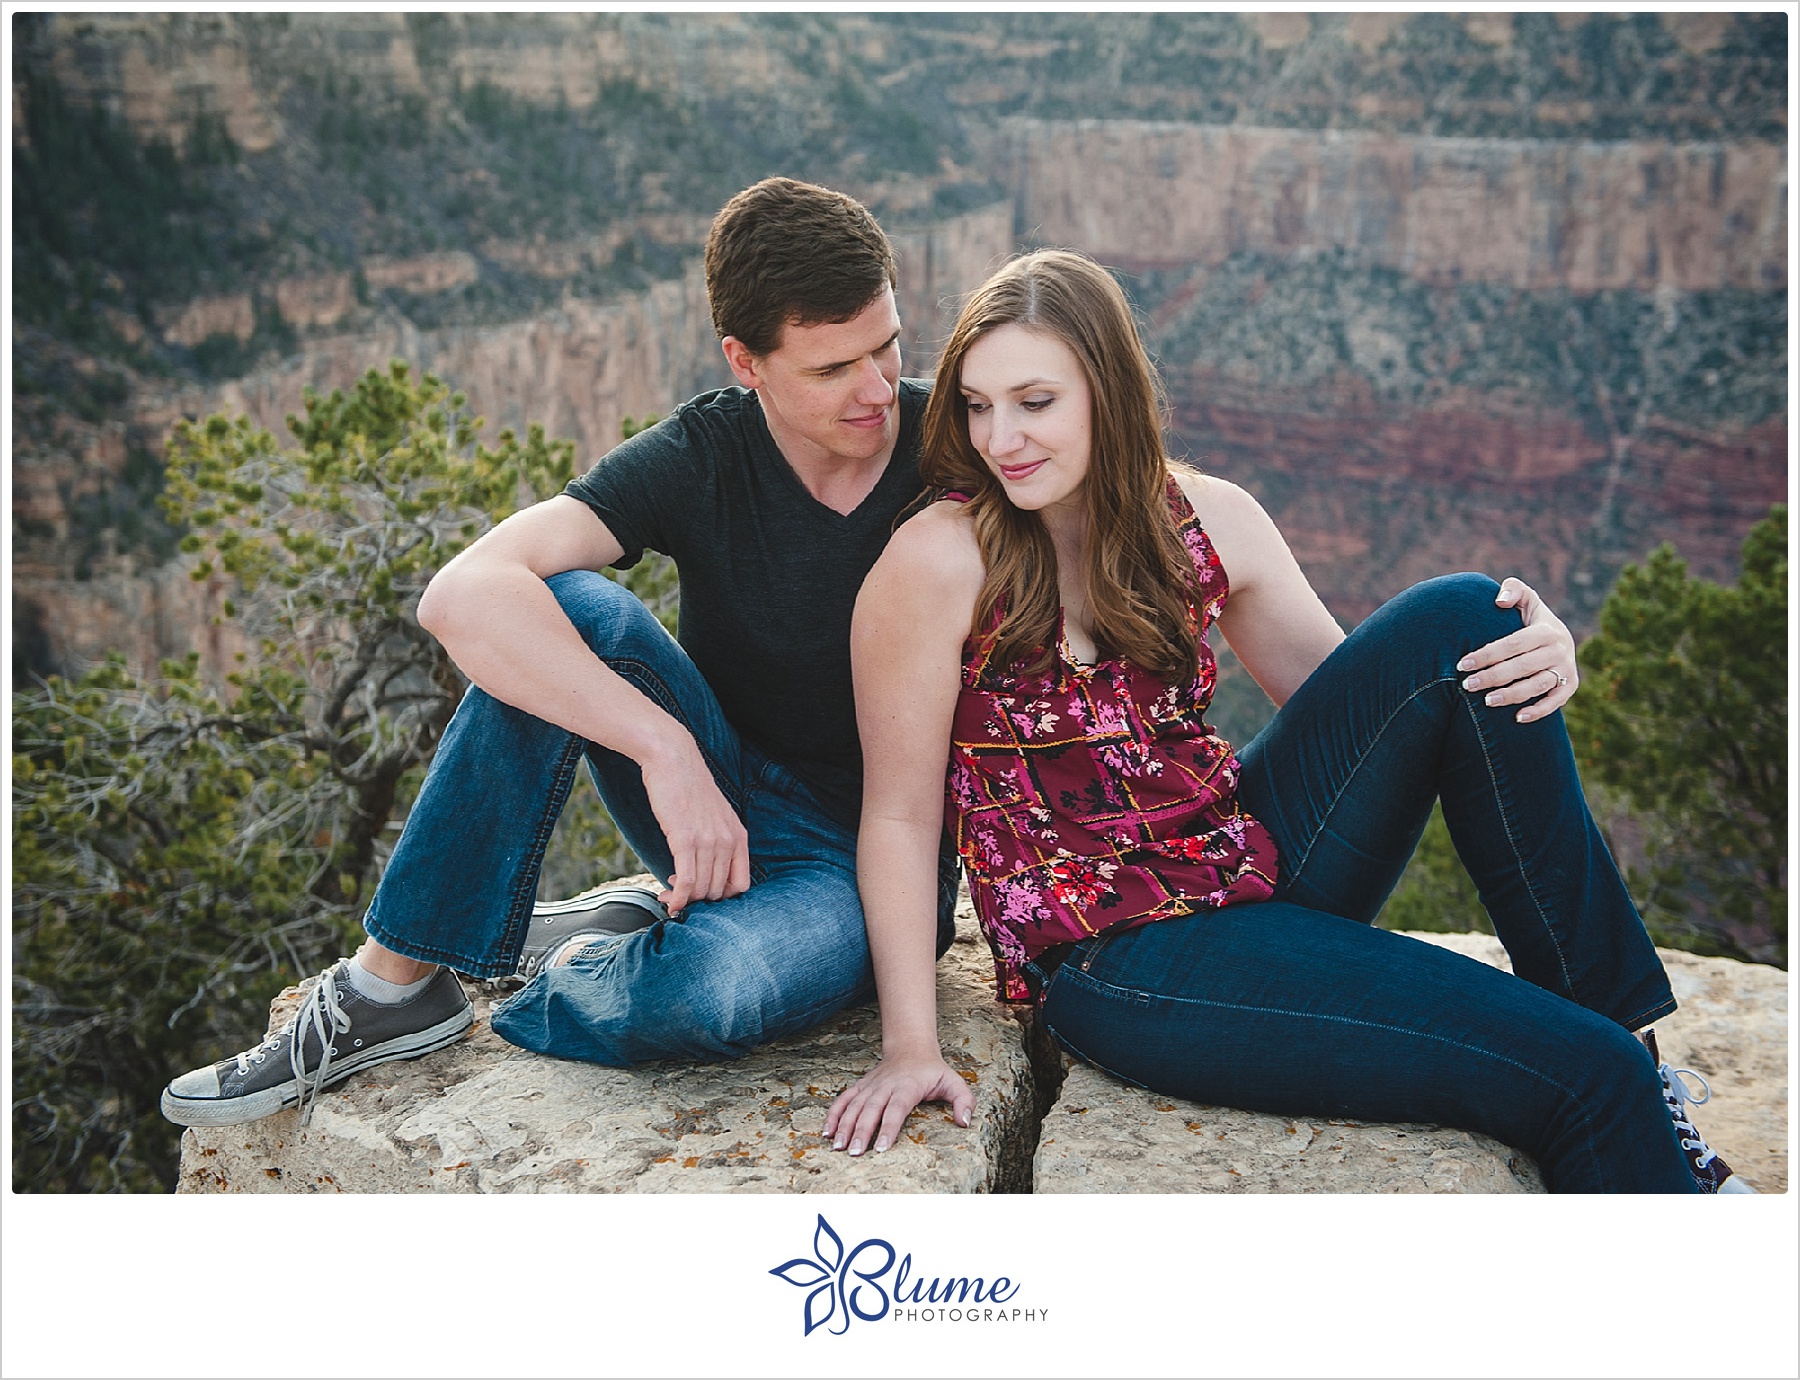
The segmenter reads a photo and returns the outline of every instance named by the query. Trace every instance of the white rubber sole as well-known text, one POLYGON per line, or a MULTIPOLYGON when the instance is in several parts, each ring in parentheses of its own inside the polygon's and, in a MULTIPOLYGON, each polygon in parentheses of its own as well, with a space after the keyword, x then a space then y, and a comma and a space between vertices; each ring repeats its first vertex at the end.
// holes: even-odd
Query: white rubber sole
POLYGON ((534 906, 531 921, 521 946, 518 974, 529 979, 542 971, 549 955, 574 939, 584 935, 600 939, 638 932, 670 917, 652 890, 637 883, 608 883, 562 901, 542 903, 534 906), (597 925, 584 928, 581 919, 612 903, 633 906, 645 916, 642 923, 626 930, 597 925))
POLYGON ((587 911, 612 901, 634 905, 658 918, 667 918, 667 913, 655 899, 656 893, 649 888, 636 884, 608 883, 561 901, 539 903, 533 907, 533 916, 556 916, 587 911), (608 901, 597 901, 602 896, 608 897, 608 901))
MULTIPOLYGON (((298 1103, 300 1094, 297 1080, 292 1080, 246 1096, 227 1098, 184 1098, 165 1088, 160 1103, 162 1115, 173 1123, 189 1127, 237 1125, 259 1120, 298 1103)), ((323 1088, 331 1088, 358 1072, 380 1063, 419 1057, 455 1042, 474 1024, 473 1008, 465 1006, 458 1014, 437 1025, 390 1040, 377 1047, 334 1061, 323 1088)))

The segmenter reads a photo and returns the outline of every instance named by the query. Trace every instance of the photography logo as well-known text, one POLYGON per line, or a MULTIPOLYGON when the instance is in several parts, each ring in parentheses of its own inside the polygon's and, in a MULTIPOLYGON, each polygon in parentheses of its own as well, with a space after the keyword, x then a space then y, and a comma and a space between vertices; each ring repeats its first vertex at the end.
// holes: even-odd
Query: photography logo
POLYGON ((1006 1276, 995 1276, 991 1282, 979 1276, 914 1277, 912 1253, 900 1257, 889 1241, 872 1237, 847 1250, 838 1234, 820 1213, 813 1236, 813 1255, 793 1258, 771 1269, 769 1273, 806 1292, 802 1313, 803 1336, 823 1327, 833 1335, 844 1335, 853 1320, 937 1323, 1000 1324, 1046 1321, 1047 1309, 1009 1306, 1021 1287, 1006 1276))

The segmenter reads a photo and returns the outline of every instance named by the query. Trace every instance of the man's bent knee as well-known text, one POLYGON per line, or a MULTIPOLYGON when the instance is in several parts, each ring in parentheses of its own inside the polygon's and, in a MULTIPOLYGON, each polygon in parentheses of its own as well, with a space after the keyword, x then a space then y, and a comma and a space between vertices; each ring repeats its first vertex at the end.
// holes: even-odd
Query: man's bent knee
POLYGON ((670 634, 636 595, 610 577, 595 571, 575 570, 553 575, 545 582, 564 612, 593 651, 603 659, 644 654, 647 650, 662 648, 672 641, 670 634))

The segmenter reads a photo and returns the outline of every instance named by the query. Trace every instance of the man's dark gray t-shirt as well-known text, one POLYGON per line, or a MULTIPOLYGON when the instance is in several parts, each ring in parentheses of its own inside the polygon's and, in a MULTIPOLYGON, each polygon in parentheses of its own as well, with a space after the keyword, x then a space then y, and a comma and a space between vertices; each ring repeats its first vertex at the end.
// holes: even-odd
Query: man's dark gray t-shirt
POLYGON ((901 380, 899 432, 892 458, 874 489, 850 515, 840 515, 811 496, 775 445, 754 391, 734 387, 700 395, 648 430, 621 443, 566 489, 596 512, 625 550, 616 567, 632 567, 648 547, 674 559, 680 578, 679 638, 742 738, 794 771, 835 819, 853 829, 859 820, 862 768, 852 695, 849 637, 854 602, 862 582, 891 535, 897 517, 922 492, 916 466, 920 421, 930 384, 901 380))

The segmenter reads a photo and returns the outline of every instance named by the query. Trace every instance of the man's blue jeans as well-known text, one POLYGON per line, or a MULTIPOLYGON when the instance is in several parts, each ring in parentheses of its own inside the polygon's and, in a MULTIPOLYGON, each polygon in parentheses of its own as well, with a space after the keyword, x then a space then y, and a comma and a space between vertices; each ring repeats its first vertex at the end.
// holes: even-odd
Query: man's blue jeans
MULTIPOLYGON (((662 1058, 734 1058, 767 1041, 806 1030, 844 1007, 873 997, 872 971, 855 875, 855 831, 831 819, 791 771, 739 739, 693 662, 636 597, 604 575, 576 570, 547 581, 565 611, 598 657, 692 730, 721 789, 749 831, 752 886, 738 897, 690 904, 679 918, 578 952, 567 965, 548 970, 492 1012, 493 1028, 514 1045, 559 1056, 621 1066, 662 1058)), ((635 762, 470 688, 450 723, 364 921, 370 936, 396 952, 480 977, 511 974, 528 926, 544 852, 584 756, 616 826, 650 873, 666 880, 674 866, 635 762)), ((940 876, 939 953, 953 936, 954 866, 940 876)))
POLYGON ((1666 976, 1587 809, 1560 713, 1524 726, 1460 687, 1459 658, 1520 626, 1518 613, 1494 607, 1495 583, 1461 574, 1414 586, 1359 625, 1241 754, 1240 801, 1270 828, 1280 848, 1281 875, 1275 898, 1084 940, 1036 971, 1046 1026, 1079 1058, 1152 1090, 1214 1104, 1289 1115, 1435 1123, 1482 1131, 1535 1157, 1551 1191, 1695 1191, 1652 1061, 1630 1031, 1676 1008, 1666 976), (1436 799, 1441 797, 1450 832, 1519 976, 1370 925, 1406 865, 1436 799))

